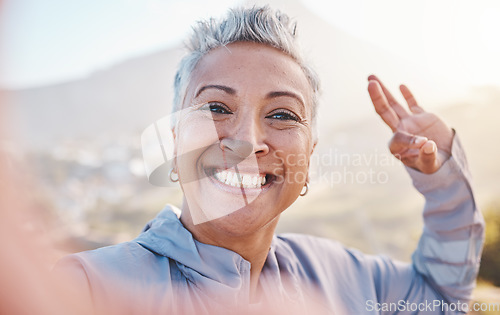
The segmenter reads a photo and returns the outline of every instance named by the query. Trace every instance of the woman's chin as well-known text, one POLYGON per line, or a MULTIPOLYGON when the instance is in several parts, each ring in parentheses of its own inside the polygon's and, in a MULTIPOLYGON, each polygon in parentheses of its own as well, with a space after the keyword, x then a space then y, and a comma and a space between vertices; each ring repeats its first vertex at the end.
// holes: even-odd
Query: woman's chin
POLYGON ((263 230, 271 224, 274 225, 270 232, 273 233, 275 224, 271 223, 278 221, 280 213, 275 213, 271 212, 263 213, 251 205, 247 206, 226 216, 207 222, 216 231, 229 237, 241 238, 242 237, 250 237, 263 230))

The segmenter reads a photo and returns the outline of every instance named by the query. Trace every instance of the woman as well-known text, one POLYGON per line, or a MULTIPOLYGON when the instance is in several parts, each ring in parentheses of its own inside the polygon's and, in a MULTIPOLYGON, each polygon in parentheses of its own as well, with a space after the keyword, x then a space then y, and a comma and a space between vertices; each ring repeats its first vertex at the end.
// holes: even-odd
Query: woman
POLYGON ((483 237, 483 222, 474 202, 464 157, 455 133, 436 116, 423 110, 404 85, 400 88, 408 104, 409 111, 397 102, 374 75, 369 77, 368 90, 377 112, 394 133, 389 149, 406 165, 416 188, 427 198, 424 213, 425 228, 411 265, 397 262, 384 257, 367 256, 332 241, 303 235, 274 235, 280 214, 307 191, 309 159, 317 142, 315 130, 318 87, 318 77, 301 59, 295 44, 295 24, 285 15, 265 7, 232 10, 224 20, 203 22, 197 25, 188 45, 189 53, 181 62, 175 81, 174 119, 173 134, 175 145, 171 179, 179 182, 184 193, 180 217, 172 206, 167 206, 134 241, 69 256, 59 263, 56 270, 71 280, 76 293, 89 301, 94 312, 109 314, 211 313, 216 314, 265 311, 269 313, 326 313, 355 314, 421 310, 422 305, 435 314, 465 307, 475 283, 483 237))

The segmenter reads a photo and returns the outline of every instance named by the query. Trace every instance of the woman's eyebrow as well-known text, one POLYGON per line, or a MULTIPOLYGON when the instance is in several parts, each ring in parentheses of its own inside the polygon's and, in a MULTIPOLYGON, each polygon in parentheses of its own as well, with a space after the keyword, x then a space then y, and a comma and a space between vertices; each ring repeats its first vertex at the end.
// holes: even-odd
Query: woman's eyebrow
POLYGON ((205 85, 199 89, 195 95, 195 98, 199 96, 202 92, 208 89, 214 89, 221 90, 227 93, 228 94, 232 95, 236 94, 236 90, 230 87, 222 85, 205 85))
POLYGON ((302 98, 302 97, 295 93, 288 91, 272 91, 274 92, 269 92, 266 96, 267 99, 274 98, 284 96, 290 97, 294 98, 299 101, 299 103, 303 105, 304 107, 304 102, 302 98))

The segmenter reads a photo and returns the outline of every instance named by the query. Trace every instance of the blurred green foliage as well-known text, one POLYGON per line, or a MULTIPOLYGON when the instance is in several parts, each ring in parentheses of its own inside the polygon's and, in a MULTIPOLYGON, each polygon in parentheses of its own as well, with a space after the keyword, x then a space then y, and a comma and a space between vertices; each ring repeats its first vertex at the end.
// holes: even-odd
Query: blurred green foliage
POLYGON ((500 201, 492 204, 483 211, 486 224, 486 237, 481 262, 479 274, 479 278, 496 286, 500 286, 500 201))

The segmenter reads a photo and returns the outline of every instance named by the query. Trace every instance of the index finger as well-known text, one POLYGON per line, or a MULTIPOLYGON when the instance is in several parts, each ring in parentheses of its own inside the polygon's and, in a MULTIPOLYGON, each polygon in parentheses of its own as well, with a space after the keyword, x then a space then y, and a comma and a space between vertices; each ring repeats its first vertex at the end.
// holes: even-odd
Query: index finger
POLYGON ((381 87, 378 81, 370 80, 368 86, 368 91, 373 104, 376 111, 386 124, 390 127, 393 132, 395 131, 399 123, 399 118, 392 107, 389 104, 384 93, 383 92, 381 87))

